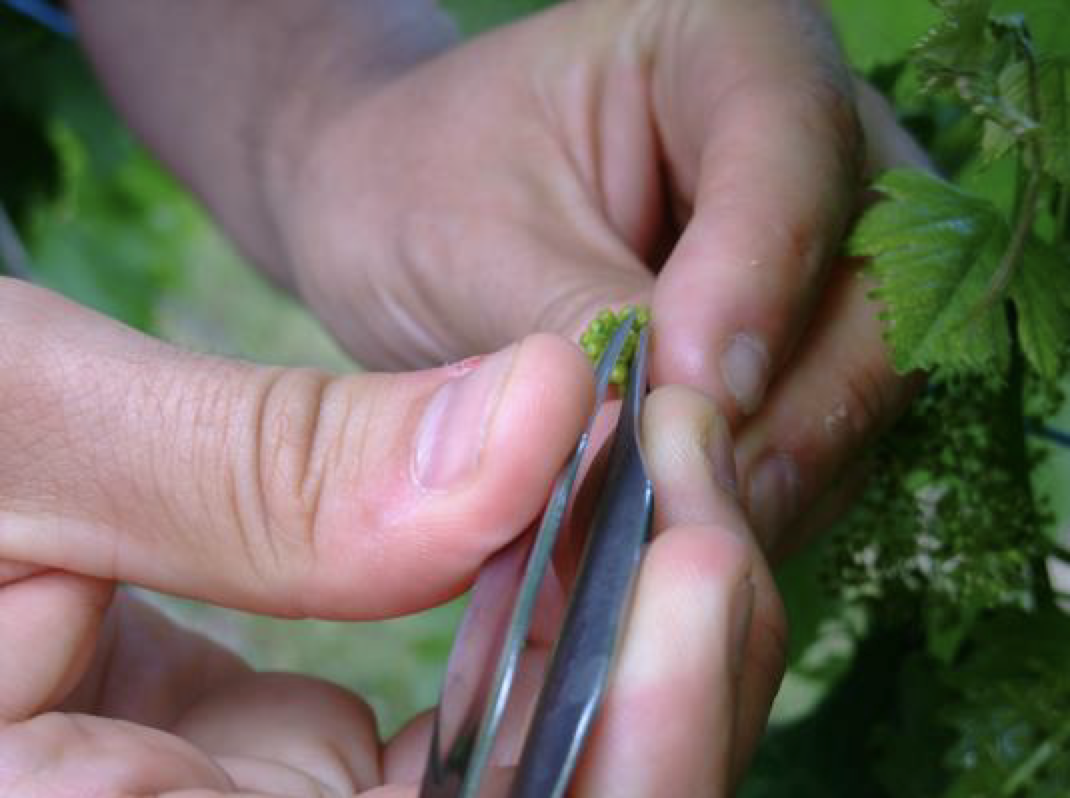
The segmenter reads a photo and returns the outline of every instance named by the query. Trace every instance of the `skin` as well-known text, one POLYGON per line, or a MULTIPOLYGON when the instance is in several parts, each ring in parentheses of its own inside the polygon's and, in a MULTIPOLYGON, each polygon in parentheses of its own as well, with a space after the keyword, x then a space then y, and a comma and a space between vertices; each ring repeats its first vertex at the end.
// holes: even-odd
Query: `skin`
MULTIPOLYGON (((345 376, 267 368, 179 352, 26 284, 0 279, 0 673, 0 795, 410 795, 426 745, 426 719, 383 742, 360 699, 304 677, 255 674, 225 650, 179 629, 115 587, 121 581, 247 610, 291 617, 380 619, 434 605, 462 592, 484 560, 533 522, 591 404, 590 371, 576 347, 548 332, 572 336, 606 303, 652 302, 655 316, 654 381, 668 386, 650 398, 645 436, 661 509, 613 687, 577 780, 576 795, 722 795, 733 786, 759 735, 783 664, 783 615, 750 526, 726 484, 740 490, 760 542, 772 549, 779 531, 826 491, 848 456, 903 403, 910 385, 891 373, 863 284, 831 256, 853 211, 863 162, 876 166, 918 157, 874 97, 856 98, 820 17, 804 0, 589 0, 567 4, 461 46, 436 9, 424 2, 282 2, 83 0, 71 4, 90 55, 130 124, 199 194, 237 243, 274 278, 298 292, 369 367, 417 367, 501 349, 495 356, 412 373, 345 376), (743 340, 758 357, 743 379, 725 365, 730 343, 743 340), (762 465, 771 457, 789 469, 777 496, 762 496, 762 465), (734 458, 727 455, 729 425, 739 432, 734 458), (463 421, 437 429, 445 407, 463 421), (866 152, 858 119, 872 132, 866 152)), ((534 640, 528 668, 536 674, 546 641, 534 640)))
POLYGON ((864 173, 923 157, 844 68, 834 36, 813 0, 583 0, 565 3, 462 44, 444 16, 426 0, 348 2, 259 2, 99 0, 73 4, 89 54, 126 118, 206 203, 253 260, 303 298, 365 367, 388 369, 422 367, 494 350, 536 330, 575 337, 605 305, 648 303, 654 310, 653 382, 690 385, 712 397, 735 431, 742 498, 769 549, 835 486, 860 449, 901 411, 914 386, 890 365, 868 288, 836 254, 849 221, 861 207, 864 173), (185 41, 197 41, 197 58, 189 58, 185 41))
MULTIPOLYGON (((578 350, 552 336, 529 338, 507 357, 513 362, 475 468, 447 491, 418 485, 411 465, 423 411, 441 385, 468 379, 493 361, 397 376, 341 377, 254 367, 182 353, 43 292, 11 281, 0 284, 1 436, 12 443, 0 452, 0 684, 0 795, 52 796, 413 796, 427 748, 428 716, 418 717, 393 740, 379 740, 374 717, 359 697, 305 676, 257 673, 218 645, 176 626, 116 586, 123 581, 263 613, 350 618, 386 617, 436 604, 463 589, 487 555, 534 521, 549 483, 577 433, 590 399, 591 375, 578 350), (308 392, 321 397, 315 425, 302 424, 308 392), (123 413, 101 412, 103 395, 122 405, 123 413), (362 464, 375 462, 378 481, 358 472, 362 464), (338 451, 364 452, 361 462, 336 456, 338 451), (541 364, 554 384, 533 382, 541 364), (247 487, 250 457, 261 465, 247 487), (29 313, 39 333, 24 334, 29 313)), ((644 446, 659 499, 655 539, 645 555, 635 603, 607 702, 577 777, 574 795, 721 795, 738 776, 759 735, 783 665, 784 619, 769 572, 731 491, 728 429, 707 397, 672 386, 650 396, 644 419, 644 446), (635 756, 664 750, 673 756, 635 756)), ((519 726, 551 641, 532 638, 500 775, 515 761, 519 726)))

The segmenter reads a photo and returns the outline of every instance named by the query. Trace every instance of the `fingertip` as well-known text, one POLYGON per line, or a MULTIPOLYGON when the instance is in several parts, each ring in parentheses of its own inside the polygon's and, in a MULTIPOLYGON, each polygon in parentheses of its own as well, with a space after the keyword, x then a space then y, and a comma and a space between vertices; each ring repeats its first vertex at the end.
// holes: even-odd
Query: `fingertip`
POLYGON ((681 385, 659 387, 649 395, 644 409, 643 430, 644 457, 655 485, 657 513, 656 529, 663 529, 684 523, 722 523, 742 530, 743 522, 737 500, 738 494, 732 439, 728 424, 709 398, 698 391, 681 385))
POLYGON ((747 301, 746 295, 752 293, 753 285, 744 288, 719 290, 718 295, 740 297, 740 305, 749 304, 757 309, 733 329, 723 325, 727 314, 722 310, 719 299, 693 308, 696 293, 688 289, 677 291, 667 277, 661 293, 655 301, 654 312, 657 323, 652 356, 651 379, 655 385, 681 384, 690 386, 713 398, 721 412, 733 423, 758 411, 762 405, 774 373, 774 360, 769 341, 777 342, 786 332, 779 327, 771 331, 761 317, 769 314, 769 307, 747 301))
POLYGON ((683 382, 711 394, 733 422, 762 408, 770 384, 791 353, 817 302, 831 261, 856 202, 861 146, 853 107, 815 75, 788 75, 779 81, 759 80, 729 94, 718 107, 723 122, 708 129, 695 165, 694 211, 658 279, 653 303, 658 329, 653 374, 656 383, 683 382))
MULTIPOLYGON (((374 431, 375 441, 357 450, 364 462, 342 490, 326 498, 331 511, 319 517, 326 531, 318 536, 317 570, 307 578, 318 613, 335 596, 365 617, 382 617, 424 608, 452 597, 465 588, 480 565, 529 526, 543 508, 554 480, 578 441, 593 404, 594 383, 592 367, 577 346, 558 336, 538 333, 473 365, 405 376, 385 385, 386 394, 371 401, 373 407, 412 405, 410 409, 391 413, 402 420, 396 428, 374 431)), ((375 418, 361 422, 363 428, 375 427, 375 418)))
POLYGON ((56 570, 44 569, 0 586, 0 641, 6 654, 0 662, 0 725, 23 720, 53 708, 71 692, 89 667, 96 646, 104 615, 112 599, 114 583, 56 570))
MULTIPOLYGON (((515 408, 516 417, 506 416, 505 424, 516 424, 536 415, 540 408, 551 414, 549 419, 579 433, 589 416, 594 396, 594 373, 589 360, 578 345, 562 337, 546 333, 536 333, 521 341, 515 367, 507 387, 507 400, 503 405, 508 412, 515 408)), ((517 431, 511 425, 503 434, 517 431)))

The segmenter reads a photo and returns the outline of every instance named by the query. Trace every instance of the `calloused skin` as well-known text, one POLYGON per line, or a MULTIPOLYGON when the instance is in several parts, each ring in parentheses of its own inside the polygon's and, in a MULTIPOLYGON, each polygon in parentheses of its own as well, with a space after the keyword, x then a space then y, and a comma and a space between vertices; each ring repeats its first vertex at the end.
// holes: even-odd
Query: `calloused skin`
POLYGON ((255 674, 229 653, 173 625, 114 587, 120 581, 252 611, 291 617, 384 618, 438 604, 462 591, 485 559, 532 523, 591 406, 590 369, 574 346, 541 330, 572 336, 604 304, 651 301, 655 316, 654 382, 669 384, 650 399, 645 441, 659 496, 658 536, 648 552, 620 666, 575 789, 576 795, 722 795, 735 783, 760 733, 783 663, 783 616, 755 538, 774 550, 779 532, 822 495, 855 449, 902 405, 910 386, 891 372, 864 284, 832 256, 853 212, 862 170, 920 158, 875 96, 853 92, 823 23, 806 0, 583 0, 553 10, 463 45, 422 0, 282 2, 84 0, 72 3, 90 54, 132 125, 202 197, 237 243, 279 281, 296 289, 367 366, 419 366, 511 346, 492 357, 419 372, 338 377, 307 370, 271 369, 176 351, 25 284, 0 279, 0 674, 0 795, 410 795, 426 748, 426 719, 383 743, 360 699, 305 677, 255 674), (712 475, 730 425, 737 429, 738 480, 712 475), (439 430, 427 420, 448 406, 467 422, 439 430), (735 483, 749 509, 749 524, 724 485, 735 483), (745 652, 733 666, 741 615, 745 652), (752 582, 753 614, 738 606, 752 582))

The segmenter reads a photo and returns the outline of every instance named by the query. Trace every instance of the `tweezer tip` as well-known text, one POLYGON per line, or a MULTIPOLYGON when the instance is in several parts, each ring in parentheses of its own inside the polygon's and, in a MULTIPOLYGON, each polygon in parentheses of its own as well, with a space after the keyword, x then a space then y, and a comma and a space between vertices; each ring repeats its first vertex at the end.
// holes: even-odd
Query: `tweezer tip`
POLYGON ((598 362, 596 369, 596 407, 601 405, 608 387, 613 369, 628 338, 636 324, 638 311, 633 308, 615 330, 614 334, 598 362))

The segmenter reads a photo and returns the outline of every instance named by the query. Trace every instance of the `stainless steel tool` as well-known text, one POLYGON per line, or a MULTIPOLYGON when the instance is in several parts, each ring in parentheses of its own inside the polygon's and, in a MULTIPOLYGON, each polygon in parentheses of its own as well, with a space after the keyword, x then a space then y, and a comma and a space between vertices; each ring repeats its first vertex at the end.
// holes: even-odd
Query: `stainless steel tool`
MULTIPOLYGON (((639 438, 639 420, 647 383, 647 330, 642 329, 639 336, 610 453, 609 464, 565 616, 525 742, 520 764, 510 785, 496 785, 493 794, 522 798, 547 798, 563 795, 603 695, 652 516, 653 490, 643 466, 639 438)), ((611 371, 637 321, 633 312, 619 327, 596 368, 596 407, 569 461, 558 478, 537 531, 520 538, 490 560, 479 573, 450 656, 420 794, 421 798, 489 798, 485 778, 536 604, 590 438, 592 425, 605 398, 611 371)))

